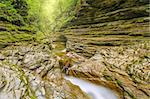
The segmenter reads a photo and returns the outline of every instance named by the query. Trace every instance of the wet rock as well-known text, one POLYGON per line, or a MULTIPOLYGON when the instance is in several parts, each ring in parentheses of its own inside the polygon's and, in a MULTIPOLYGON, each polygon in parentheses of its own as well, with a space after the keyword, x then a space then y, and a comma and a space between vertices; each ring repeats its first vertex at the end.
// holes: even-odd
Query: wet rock
POLYGON ((95 55, 89 59, 85 59, 85 62, 82 62, 77 65, 73 66, 68 69, 69 73, 67 74, 71 75, 90 81, 97 84, 104 85, 102 86, 108 87, 115 91, 119 98, 132 99, 134 98, 139 99, 143 98, 144 99, 148 99, 150 96, 150 85, 149 87, 150 79, 150 74, 149 76, 150 70, 149 66, 150 68, 149 58, 145 58, 144 55, 149 56, 150 50, 149 46, 150 44, 149 42, 142 42, 144 43, 137 44, 133 46, 123 47, 103 48, 97 49, 97 51, 95 55))
MULTIPOLYGON (((67 74, 82 78, 90 81, 94 83, 102 85, 110 88, 116 92, 120 99, 148 99, 150 96, 150 87, 149 85, 150 81, 149 77, 150 69, 150 63, 149 56, 150 50, 149 45, 150 47, 150 41, 148 35, 150 34, 149 29, 149 23, 148 8, 149 10, 148 4, 149 4, 147 0, 117 0, 119 1, 113 0, 82 0, 80 7, 74 19, 71 20, 66 26, 65 34, 67 38, 66 46, 67 50, 71 51, 78 54, 80 56, 84 57, 84 61, 78 63, 77 65, 75 61, 73 66, 69 67, 66 73, 67 74)), ((72 58, 73 54, 67 57, 72 58)), ((77 61, 79 59, 74 57, 77 61)))
POLYGON ((1 57, 0 64, 0 98, 7 99, 25 99, 23 98, 30 99, 59 99, 88 99, 88 97, 84 92, 83 93, 79 87, 74 85, 68 81, 64 79, 58 61, 59 61, 55 55, 50 54, 51 50, 47 49, 45 49, 49 47, 42 48, 46 45, 38 45, 34 46, 31 44, 23 44, 20 46, 10 46, 6 48, 0 52, 1 57))

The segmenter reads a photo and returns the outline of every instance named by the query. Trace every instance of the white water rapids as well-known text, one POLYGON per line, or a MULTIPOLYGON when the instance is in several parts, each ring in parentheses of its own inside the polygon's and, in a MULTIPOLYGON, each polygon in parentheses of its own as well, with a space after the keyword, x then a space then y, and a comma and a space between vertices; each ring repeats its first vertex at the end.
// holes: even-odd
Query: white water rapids
POLYGON ((96 85, 86 81, 73 77, 67 76, 65 76, 65 79, 70 81, 75 85, 79 86, 81 89, 83 91, 92 97, 90 98, 92 99, 118 99, 116 95, 109 89, 101 86, 96 85))

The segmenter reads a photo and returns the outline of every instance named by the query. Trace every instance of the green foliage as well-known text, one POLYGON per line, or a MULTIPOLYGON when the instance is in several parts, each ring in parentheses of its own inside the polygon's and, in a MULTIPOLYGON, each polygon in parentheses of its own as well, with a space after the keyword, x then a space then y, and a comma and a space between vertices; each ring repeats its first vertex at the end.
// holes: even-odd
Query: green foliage
POLYGON ((33 40, 33 39, 39 42, 41 41, 42 42, 52 41, 50 37, 51 35, 55 35, 53 33, 57 31, 69 20, 73 18, 75 6, 78 2, 80 0, 1 0, 0 3, 0 31, 2 28, 2 31, 0 33, 0 43, 2 46, 9 43, 10 44, 16 42, 33 40))
POLYGON ((0 3, 1 14, 0 15, 0 19, 4 21, 9 22, 16 25, 20 26, 25 25, 32 25, 38 28, 38 30, 40 30, 44 32, 56 31, 57 30, 64 24, 69 20, 73 18, 73 13, 74 15, 73 9, 74 11, 75 7, 79 0, 2 0, 0 3))
POLYGON ((32 24, 36 25, 41 31, 45 32, 49 32, 58 30, 61 26, 69 20, 72 19, 73 15, 73 12, 70 11, 72 11, 79 0, 43 0, 45 1, 41 0, 28 0, 28 3, 30 7, 29 12, 29 17, 30 21, 35 20, 35 23, 32 24))
POLYGON ((17 11, 13 6, 11 3, 13 2, 9 1, 4 1, 6 2, 1 1, 0 6, 0 20, 6 22, 10 22, 8 23, 14 24, 19 26, 22 25, 20 26, 25 25, 25 23, 23 19, 23 17, 21 17, 19 13, 17 11))
POLYGON ((21 16, 27 16, 28 14, 28 6, 26 0, 14 0, 12 3, 12 4, 17 11, 21 16))

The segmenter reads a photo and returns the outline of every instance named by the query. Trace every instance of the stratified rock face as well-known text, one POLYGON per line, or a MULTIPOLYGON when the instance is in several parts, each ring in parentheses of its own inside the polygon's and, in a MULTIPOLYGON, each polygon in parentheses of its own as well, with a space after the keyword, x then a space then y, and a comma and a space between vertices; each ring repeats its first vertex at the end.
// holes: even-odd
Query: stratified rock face
POLYGON ((150 95, 150 57, 149 53, 150 49, 150 35, 149 24, 150 20, 149 15, 149 0, 82 0, 80 9, 78 11, 75 18, 71 22, 66 25, 67 29, 66 30, 67 43, 66 44, 67 49, 76 52, 77 54, 88 58, 83 61, 78 60, 78 62, 73 67, 69 69, 69 75, 72 75, 90 80, 92 82, 103 85, 112 89, 115 90, 121 99, 149 99, 150 95))
POLYGON ((91 57, 96 51, 97 47, 119 46, 123 45, 124 46, 147 40, 149 40, 150 35, 149 26, 149 1, 147 0, 82 0, 82 2, 81 6, 78 11, 75 18, 69 23, 66 25, 67 29, 66 30, 66 35, 68 38, 68 48, 71 48, 69 49, 75 51, 78 53, 83 53, 81 54, 87 57, 91 57))
POLYGON ((59 57, 53 54, 50 47, 44 44, 34 44, 34 39, 35 33, 34 29, 28 27, 24 27, 24 20, 19 16, 23 14, 17 13, 13 6, 8 6, 14 9, 10 11, 5 4, 1 4, 2 13, 3 13, 0 19, 0 48, 4 48, 0 52, 0 99, 47 99, 89 99, 89 97, 76 86, 72 84, 68 81, 63 78, 62 71, 65 71, 67 74, 83 78, 92 82, 98 84, 108 87, 115 91, 118 96, 122 99, 149 99, 150 95, 150 48, 149 15, 149 0, 81 0, 81 7, 79 8, 75 18, 72 21, 68 23, 66 31, 66 37, 62 35, 59 36, 59 40, 56 40, 55 43, 63 43, 63 45, 59 44, 54 47, 59 49, 60 52, 65 45, 67 50, 72 50, 74 54, 70 53, 70 52, 65 55, 64 56, 65 52, 58 53, 59 57), (23 40, 24 43, 15 43, 23 40), (8 45, 13 45, 13 46, 5 47, 8 45), (32 40, 32 44, 28 43, 32 40), (9 19, 10 20, 6 20, 5 17, 9 19), (10 17, 6 17, 9 15, 10 14, 10 17), (6 14, 8 15, 2 16, 6 14), (80 54, 81 56, 77 55, 80 54))
POLYGON ((0 3, 0 49, 5 48, 7 46, 11 45, 16 42, 27 41, 32 41, 34 37, 36 32, 35 27, 36 26, 31 25, 32 21, 29 21, 29 17, 30 18, 28 15, 29 7, 26 0, 1 0, 0 3))
POLYGON ((0 52, 0 99, 88 99, 88 98, 85 93, 82 92, 79 87, 76 86, 72 84, 68 81, 63 78, 59 65, 57 57, 49 53, 51 52, 48 47, 48 46, 44 45, 30 44, 21 44, 17 45, 17 43, 15 46, 11 46, 0 52))
POLYGON ((90 81, 94 83, 102 85, 106 87, 110 88, 115 91, 120 98, 121 99, 149 99, 150 95, 150 42, 139 44, 133 46, 123 47, 103 48, 99 49, 94 56, 89 59, 84 59, 75 54, 71 54, 68 56, 72 56, 77 57, 76 65, 74 65, 68 69, 67 73, 74 76, 90 81))
POLYGON ((149 15, 148 11, 145 10, 148 10, 148 6, 149 2, 148 0, 81 0, 84 2, 79 10, 78 14, 76 15, 76 19, 72 20, 72 24, 73 26, 78 25, 84 25, 95 24, 109 22, 121 20, 127 20, 135 18, 144 17, 148 17, 149 15), (146 6, 147 4, 147 8, 146 6))

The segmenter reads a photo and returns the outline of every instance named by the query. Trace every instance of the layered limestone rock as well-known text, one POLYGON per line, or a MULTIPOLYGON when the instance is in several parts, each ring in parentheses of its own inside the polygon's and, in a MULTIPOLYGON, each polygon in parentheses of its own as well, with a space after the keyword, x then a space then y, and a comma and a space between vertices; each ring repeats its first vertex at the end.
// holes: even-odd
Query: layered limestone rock
POLYGON ((11 46, 6 48, 0 52, 0 99, 87 99, 89 98, 85 93, 81 91, 79 87, 72 84, 68 81, 63 78, 62 72, 59 65, 59 60, 57 56, 51 54, 51 51, 47 45, 39 44, 17 44, 17 43, 13 46, 11 46))
POLYGON ((150 85, 149 87, 150 79, 150 48, 150 35, 149 24, 150 20, 149 15, 149 0, 82 0, 81 5, 74 19, 68 23, 65 27, 65 34, 67 38, 67 42, 66 44, 67 50, 72 51, 79 55, 74 54, 70 54, 70 56, 74 62, 75 65, 71 65, 66 72, 68 74, 88 80, 94 83, 102 85, 110 88, 116 92, 120 99, 148 99, 150 96, 150 85))
POLYGON ((0 49, 4 48, 15 43, 16 42, 33 41, 33 38, 35 41, 36 31, 35 26, 32 25, 32 23, 36 20, 30 20, 31 18, 32 17, 27 15, 29 15, 29 5, 28 5, 26 0, 1 0, 0 3, 0 49))
MULTIPOLYGON (((149 0, 81 0, 81 4, 74 19, 63 27, 67 27, 65 30, 65 36, 61 35, 58 40, 56 39, 53 46, 47 45, 43 43, 39 44, 35 43, 34 40, 35 32, 33 28, 18 26, 16 22, 11 23, 14 19, 6 17, 6 18, 11 19, 10 22, 5 20, 1 16, 0 25, 0 31, 1 29, 0 38, 0 98, 11 99, 19 99, 17 98, 26 99, 87 99, 89 98, 85 93, 81 91, 79 87, 72 84, 68 81, 64 79, 62 71, 69 75, 75 76, 92 82, 96 84, 111 88, 116 94, 121 99, 149 99, 150 95, 150 85, 149 87, 150 79, 150 47, 149 16, 149 0), (64 52, 60 52, 65 46, 67 50, 68 53, 64 52), (53 48, 57 49, 54 51, 50 50, 53 48), (16 43, 20 41, 24 43, 16 43), (74 51, 69 53, 68 51, 74 51)), ((5 6, 1 5, 4 10, 2 12, 10 14, 5 12, 5 6)), ((18 21, 20 19, 16 17, 18 21)), ((42 35, 36 35, 40 37, 42 35)))
POLYGON ((150 42, 144 42, 146 43, 139 44, 132 46, 123 47, 103 48, 99 49, 94 56, 89 59, 87 59, 78 55, 74 53, 68 52, 68 57, 72 58, 72 62, 73 60, 75 64, 68 68, 66 73, 73 76, 78 77, 82 79, 90 81, 96 84, 105 86, 114 90, 120 99, 149 99, 150 95, 150 53, 150 42))
POLYGON ((77 13, 75 17, 71 22, 66 25, 67 29, 64 31, 66 31, 66 35, 68 38, 68 47, 69 49, 78 53, 83 53, 81 54, 87 57, 90 57, 95 54, 97 47, 102 47, 107 46, 105 47, 120 46, 124 46, 133 44, 137 42, 146 41, 144 40, 149 40, 150 35, 149 24, 149 4, 148 0, 82 0, 82 3, 80 8, 79 8, 77 13))

